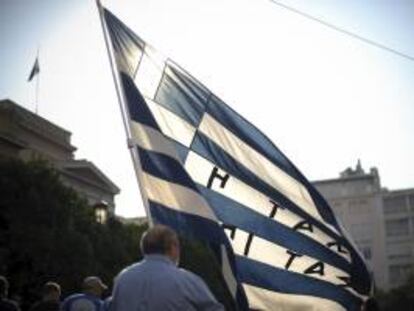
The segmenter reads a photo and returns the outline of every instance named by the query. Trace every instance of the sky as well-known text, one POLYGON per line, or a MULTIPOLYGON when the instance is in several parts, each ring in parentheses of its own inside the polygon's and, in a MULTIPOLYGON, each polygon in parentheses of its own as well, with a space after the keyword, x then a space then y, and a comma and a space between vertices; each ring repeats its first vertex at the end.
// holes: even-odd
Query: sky
MULTIPOLYGON (((143 39, 174 60, 265 133, 310 180, 333 178, 360 159, 364 168, 378 167, 383 187, 394 189, 414 187, 414 62, 342 34, 266 0, 102 0, 102 4, 106 6, 143 39)), ((128 217, 145 215, 129 152, 96 5, 94 0, 0 0, 0 99, 8 98, 30 110, 35 111, 35 81, 28 83, 27 79, 39 49, 40 72, 38 114, 72 132, 72 144, 77 147, 76 159, 89 159, 122 189, 116 200, 116 213, 128 217)), ((414 57, 414 0, 279 0, 284 4, 414 57)))

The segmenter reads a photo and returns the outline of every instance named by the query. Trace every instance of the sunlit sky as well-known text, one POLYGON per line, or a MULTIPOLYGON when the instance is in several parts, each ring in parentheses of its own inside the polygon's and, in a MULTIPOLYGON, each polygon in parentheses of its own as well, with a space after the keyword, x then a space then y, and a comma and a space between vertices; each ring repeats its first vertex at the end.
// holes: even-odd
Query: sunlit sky
MULTIPOLYGON (((134 30, 137 34, 184 67, 232 107, 263 131, 294 163, 311 180, 333 178, 360 159, 366 170, 375 165, 379 169, 382 185, 390 189, 414 187, 414 62, 361 42, 264 0, 102 0, 103 4, 134 30)), ((30 110, 35 110, 35 84, 26 81, 40 46, 40 88, 38 108, 40 115, 72 132, 72 144, 77 146, 76 159, 85 158, 93 162, 122 189, 116 199, 117 213, 126 216, 145 215, 130 158, 95 1, 89 0, 0 0, 0 98, 9 98, 30 110)), ((414 0, 279 0, 307 13, 413 56, 414 52, 414 0)))

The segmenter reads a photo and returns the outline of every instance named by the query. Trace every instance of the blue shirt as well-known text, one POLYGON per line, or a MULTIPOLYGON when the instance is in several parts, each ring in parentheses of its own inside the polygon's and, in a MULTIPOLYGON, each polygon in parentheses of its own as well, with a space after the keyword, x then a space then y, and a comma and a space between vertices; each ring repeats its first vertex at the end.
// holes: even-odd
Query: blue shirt
POLYGON ((63 301, 61 309, 63 311, 104 311, 103 302, 102 300, 95 296, 83 293, 79 294, 74 294, 68 297, 63 301))
POLYGON ((224 311, 222 304, 218 303, 202 279, 196 275, 183 269, 179 269, 168 257, 160 255, 147 255, 142 261, 124 269, 117 277, 113 292, 112 311, 217 311, 224 311))

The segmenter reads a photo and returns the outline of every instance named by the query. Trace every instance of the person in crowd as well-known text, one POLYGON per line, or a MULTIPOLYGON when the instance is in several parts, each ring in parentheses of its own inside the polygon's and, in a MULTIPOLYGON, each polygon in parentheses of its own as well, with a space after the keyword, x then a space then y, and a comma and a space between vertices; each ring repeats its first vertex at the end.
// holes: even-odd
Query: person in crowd
POLYGON ((124 269, 116 278, 112 295, 111 311, 128 311, 133 310, 138 311, 142 310, 149 311, 180 311, 184 310, 189 311, 195 310, 200 311, 221 311, 225 309, 214 297, 207 286, 202 279, 193 273, 177 267, 179 262, 180 254, 180 248, 177 234, 171 228, 161 225, 156 225, 144 233, 141 239, 141 250, 144 255, 143 260, 124 269))
POLYGON ((3 276, 0 276, 0 311, 19 311, 20 309, 18 305, 15 301, 6 298, 8 297, 9 283, 7 279, 3 276))
POLYGON ((61 290, 60 285, 54 282, 48 282, 44 284, 42 292, 42 299, 34 304, 30 309, 30 311, 59 311, 60 309, 60 300, 61 290))
POLYGON ((83 291, 82 293, 74 294, 68 297, 63 301, 61 311, 104 311, 104 303, 101 299, 102 294, 107 288, 107 287, 98 276, 89 276, 84 279, 82 287, 83 291))

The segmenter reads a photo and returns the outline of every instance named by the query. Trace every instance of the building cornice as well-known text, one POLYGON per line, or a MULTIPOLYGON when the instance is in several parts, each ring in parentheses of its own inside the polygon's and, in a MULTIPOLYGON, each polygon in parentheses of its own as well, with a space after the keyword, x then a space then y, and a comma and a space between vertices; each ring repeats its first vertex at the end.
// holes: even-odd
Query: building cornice
POLYGON ((114 195, 119 193, 120 189, 102 172, 91 162, 84 160, 69 160, 67 161, 56 161, 55 164, 60 172, 69 176, 85 183, 93 186, 105 191, 109 191, 114 195), (102 183, 106 185, 106 187, 101 184, 94 181, 88 178, 86 178, 76 173, 71 171, 71 169, 85 169, 91 171, 102 183))
POLYGON ((364 174, 366 175, 349 176, 345 177, 341 177, 337 178, 327 179, 312 181, 311 183, 316 185, 319 184, 327 184, 335 182, 335 183, 339 183, 351 181, 369 179, 374 179, 377 177, 376 176, 368 174, 364 174))
POLYGON ((19 127, 26 129, 48 141, 51 142, 72 153, 76 151, 76 147, 70 144, 70 140, 71 134, 70 132, 54 124, 40 116, 36 115, 32 112, 22 107, 10 100, 6 99, 0 101, 0 108, 10 110, 11 116, 19 127))
POLYGON ((6 141, 11 144, 17 147, 23 149, 28 147, 27 143, 17 138, 12 135, 7 134, 9 133, 0 132, 0 140, 2 140, 6 141))

